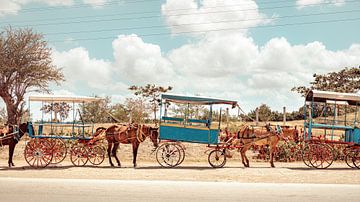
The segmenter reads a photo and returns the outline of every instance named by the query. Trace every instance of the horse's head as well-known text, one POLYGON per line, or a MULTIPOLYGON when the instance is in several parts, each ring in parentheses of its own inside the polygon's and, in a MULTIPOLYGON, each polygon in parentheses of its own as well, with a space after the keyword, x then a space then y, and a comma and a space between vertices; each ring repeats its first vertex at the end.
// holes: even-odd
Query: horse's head
POLYGON ((140 125, 138 129, 140 132, 138 133, 138 137, 140 141, 140 142, 144 141, 146 137, 149 137, 150 139, 153 143, 154 147, 158 147, 158 139, 159 133, 158 135, 158 130, 157 128, 153 128, 149 126, 145 125, 140 125))
POLYGON ((106 131, 106 128, 102 127, 98 127, 95 131, 96 132, 92 135, 95 137, 99 136, 101 134, 106 131))
POLYGON ((152 142, 154 147, 156 148, 158 147, 158 143, 159 133, 158 128, 154 128, 150 127, 150 136, 149 134, 150 139, 152 142))

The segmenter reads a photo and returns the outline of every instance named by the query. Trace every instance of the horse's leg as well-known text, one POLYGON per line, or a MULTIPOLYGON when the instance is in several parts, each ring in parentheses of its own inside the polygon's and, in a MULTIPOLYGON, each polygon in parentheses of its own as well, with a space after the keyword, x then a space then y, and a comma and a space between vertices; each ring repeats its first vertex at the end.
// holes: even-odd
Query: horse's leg
POLYGON ((244 146, 243 148, 241 148, 240 152, 241 154, 242 162, 244 166, 245 167, 249 167, 248 162, 247 158, 245 153, 246 153, 247 150, 246 150, 244 146), (244 161, 246 161, 247 159, 247 162, 244 161))
POLYGON ((120 143, 114 143, 114 146, 112 150, 112 155, 114 156, 119 167, 121 167, 121 165, 120 161, 117 156, 117 150, 119 146, 120 143))
POLYGON ((270 163, 271 167, 275 167, 274 165, 273 158, 274 160, 274 155, 276 150, 276 146, 279 141, 279 139, 274 139, 269 146, 270 146, 270 163))
POLYGON ((108 153, 109 162, 112 168, 113 166, 114 168, 114 163, 113 165, 111 158, 111 153, 112 143, 109 142, 108 145, 107 153, 108 153))
POLYGON ((133 153, 133 162, 134 168, 137 167, 136 161, 137 157, 137 153, 139 145, 140 144, 136 141, 132 143, 133 153))
POLYGON ((15 146, 16 145, 15 142, 11 142, 9 145, 9 154, 8 165, 9 167, 14 166, 15 166, 12 160, 14 152, 15 146))
POLYGON ((246 151, 251 147, 251 144, 250 144, 244 148, 245 152, 244 150, 244 156, 246 163, 247 166, 245 167, 249 167, 249 161, 246 155, 246 151))

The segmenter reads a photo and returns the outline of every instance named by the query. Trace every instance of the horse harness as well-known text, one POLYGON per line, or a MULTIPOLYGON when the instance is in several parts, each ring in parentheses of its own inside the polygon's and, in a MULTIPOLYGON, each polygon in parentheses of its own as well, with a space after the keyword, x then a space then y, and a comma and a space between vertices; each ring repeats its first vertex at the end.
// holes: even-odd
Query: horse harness
MULTIPOLYGON (((269 138, 274 135, 273 130, 269 125, 264 126, 266 127, 267 132, 270 132, 270 134, 262 137, 258 137, 255 135, 255 131, 253 127, 252 128, 252 133, 251 137, 249 133, 247 133, 245 137, 245 132, 249 130, 249 126, 245 126, 245 129, 244 129, 241 134, 241 130, 239 130, 237 134, 237 138, 240 139, 240 143, 244 145, 244 140, 248 139, 253 140, 250 142, 253 142, 261 140, 268 138, 269 138)), ((277 125, 275 135, 279 135, 280 132, 281 134, 281 129, 280 131, 278 126, 277 125)))

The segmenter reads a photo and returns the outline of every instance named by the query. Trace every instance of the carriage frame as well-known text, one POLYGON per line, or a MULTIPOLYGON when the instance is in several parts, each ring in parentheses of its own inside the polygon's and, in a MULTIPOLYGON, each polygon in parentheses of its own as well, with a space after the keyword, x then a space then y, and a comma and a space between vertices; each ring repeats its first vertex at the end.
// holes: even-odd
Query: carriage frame
MULTIPOLYGON (((31 140, 27 142, 24 152, 25 161, 32 167, 39 168, 47 167, 50 163, 55 164, 61 163, 69 153, 72 164, 76 166, 84 166, 88 161, 94 165, 99 165, 104 161, 105 155, 105 148, 97 144, 93 144, 90 140, 93 138, 94 130, 94 123, 86 123, 83 121, 79 110, 80 121, 76 121, 77 112, 75 112, 77 104, 81 104, 99 101, 103 98, 79 96, 65 96, 45 95, 29 96, 29 112, 31 111, 31 103, 36 102, 41 102, 42 108, 46 102, 51 104, 63 102, 68 104, 72 103, 72 117, 70 121, 60 120, 62 121, 53 121, 52 112, 50 112, 50 121, 44 121, 44 113, 42 111, 41 120, 36 122, 28 121, 28 134, 31 140), (66 128, 72 132, 66 134, 62 132, 66 128), (46 134, 45 129, 46 127, 50 128, 50 132, 46 134), (87 129, 92 131, 86 134, 87 129)), ((31 114, 29 113, 29 121, 31 119, 31 114)))

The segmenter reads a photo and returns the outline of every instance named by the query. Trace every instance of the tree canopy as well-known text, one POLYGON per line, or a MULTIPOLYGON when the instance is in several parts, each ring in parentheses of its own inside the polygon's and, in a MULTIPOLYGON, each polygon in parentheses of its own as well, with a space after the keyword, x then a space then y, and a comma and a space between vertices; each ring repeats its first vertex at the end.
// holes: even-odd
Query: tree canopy
POLYGON ((158 86, 154 85, 156 84, 148 84, 144 86, 138 86, 134 85, 129 87, 129 90, 134 91, 134 93, 136 96, 140 96, 146 99, 150 104, 152 111, 154 115, 154 122, 156 122, 156 114, 158 109, 159 101, 159 97, 161 93, 164 93, 173 89, 171 86, 166 87, 158 86))
POLYGON ((45 92, 49 91, 48 86, 50 82, 55 82, 58 84, 65 79, 60 69, 52 64, 51 54, 51 50, 48 46, 42 35, 34 32, 31 29, 25 28, 14 29, 9 27, 3 30, 0 34, 0 94, 6 105, 8 123, 13 124, 18 124, 25 110, 24 108, 25 104, 24 97, 25 93, 30 91, 45 92))
POLYGON ((310 82, 310 86, 308 87, 304 86, 300 86, 290 89, 299 93, 305 96, 308 91, 313 90, 319 90, 330 91, 350 93, 354 93, 360 90, 360 67, 353 67, 351 68, 345 68, 337 72, 332 72, 325 74, 313 74, 314 81, 310 82))

